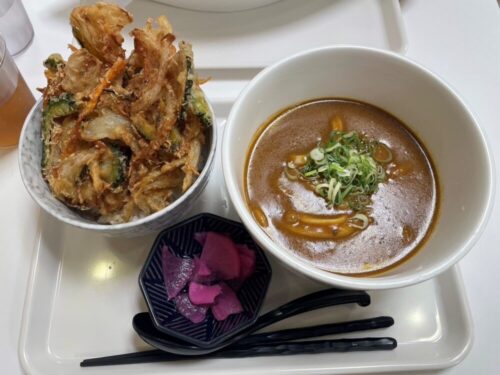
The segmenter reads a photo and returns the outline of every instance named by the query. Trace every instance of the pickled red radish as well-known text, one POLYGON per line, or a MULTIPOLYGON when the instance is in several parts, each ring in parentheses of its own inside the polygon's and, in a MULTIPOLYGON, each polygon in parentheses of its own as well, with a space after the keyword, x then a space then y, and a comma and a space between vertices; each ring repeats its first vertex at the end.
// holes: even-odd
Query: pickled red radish
POLYGON ((240 313, 243 309, 235 291, 239 289, 250 276, 254 273, 256 264, 256 256, 255 251, 251 249, 245 244, 236 244, 227 236, 214 232, 199 232, 194 234, 194 238, 203 248, 200 256, 193 259, 177 257, 172 254, 168 246, 162 247, 162 265, 166 290, 169 299, 173 298, 179 313, 194 323, 199 323, 205 319, 207 310, 211 308, 212 313, 216 320, 224 320, 230 315, 240 313))
POLYGON ((185 286, 191 279, 194 271, 194 263, 193 259, 187 258, 180 258, 171 253, 169 246, 162 246, 162 267, 164 282, 168 297, 169 300, 177 296, 185 286))
POLYGON ((240 271, 240 257, 233 241, 229 238, 221 234, 213 232, 207 232, 205 241, 200 259, 219 279, 226 280, 238 278, 240 271))
POLYGON ((255 256, 255 252, 246 245, 242 244, 243 245, 237 244, 236 247, 238 251, 240 258, 240 270, 238 278, 233 280, 229 281, 229 283, 233 289, 238 290, 247 279, 254 273, 255 269, 256 260, 255 256))
POLYGON ((191 302, 187 293, 181 293, 175 297, 174 302, 175 300, 176 307, 179 313, 192 322, 196 324, 201 322, 205 319, 208 307, 199 305, 196 305, 191 302))
POLYGON ((211 310, 216 320, 221 321, 227 319, 230 315, 239 313, 243 311, 242 306, 238 298, 233 290, 229 286, 224 283, 220 283, 222 293, 215 299, 215 303, 211 306, 211 310))
POLYGON ((192 281, 189 285, 188 295, 191 302, 196 305, 209 305, 213 304, 217 296, 218 296, 222 293, 222 289, 219 284, 211 285, 205 285, 192 281))
POLYGON ((203 283, 209 283, 215 280, 215 276, 210 269, 206 264, 206 263, 199 258, 195 258, 194 261, 195 265, 192 280, 196 282, 203 283))

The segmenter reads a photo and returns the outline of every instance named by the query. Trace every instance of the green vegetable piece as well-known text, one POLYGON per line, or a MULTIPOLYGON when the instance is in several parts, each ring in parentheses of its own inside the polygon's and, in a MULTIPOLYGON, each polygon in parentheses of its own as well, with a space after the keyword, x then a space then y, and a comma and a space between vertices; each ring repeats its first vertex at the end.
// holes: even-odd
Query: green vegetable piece
POLYGON ((193 52, 190 44, 183 41, 179 42, 179 49, 182 50, 186 58, 187 76, 184 100, 181 110, 180 118, 182 122, 186 121, 187 111, 191 110, 193 114, 199 118, 201 122, 205 127, 209 127, 213 125, 213 118, 208 103, 202 90, 196 82, 195 67, 194 68, 193 52))
POLYGON ((207 101, 204 94, 197 84, 192 90, 191 98, 191 102, 190 102, 193 112, 200 120, 205 127, 209 127, 213 125, 213 121, 212 114, 207 101))
POLYGON ((126 178, 128 159, 126 155, 122 151, 119 147, 113 146, 107 146, 111 149, 110 158, 106 159, 102 162, 100 167, 102 176, 104 180, 110 184, 114 189, 120 185, 124 182, 126 178))
POLYGON ((179 147, 182 142, 183 139, 181 134, 177 127, 174 127, 170 133, 169 138, 172 145, 175 148, 179 147))
POLYGON ((145 138, 150 141, 154 140, 156 137, 156 129, 154 125, 147 121, 144 117, 140 116, 135 117, 137 118, 133 118, 133 125, 140 134, 145 138))
POLYGON ((44 109, 42 116, 42 127, 41 132, 43 145, 42 156, 42 168, 45 168, 49 162, 51 155, 50 156, 51 148, 51 133, 56 119, 76 113, 78 109, 75 101, 72 95, 68 93, 64 93, 58 97, 50 99, 46 109, 44 109))
POLYGON ((49 56, 43 63, 44 67, 54 72, 58 70, 58 67, 64 65, 65 63, 61 55, 57 53, 54 53, 49 56))
POLYGON ((187 118, 187 113, 189 105, 191 98, 192 88, 194 84, 194 78, 195 80, 194 72, 193 53, 192 48, 190 44, 180 40, 179 44, 179 48, 182 52, 186 60, 186 81, 184 91, 184 97, 179 116, 180 121, 183 125, 187 118))

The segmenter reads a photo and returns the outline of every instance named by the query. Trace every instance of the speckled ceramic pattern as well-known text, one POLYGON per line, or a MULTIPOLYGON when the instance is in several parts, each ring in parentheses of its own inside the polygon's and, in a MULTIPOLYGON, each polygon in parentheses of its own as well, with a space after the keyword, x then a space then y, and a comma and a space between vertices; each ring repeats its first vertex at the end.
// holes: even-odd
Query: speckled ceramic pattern
POLYGON ((28 115, 21 134, 19 148, 19 168, 24 185, 31 196, 46 212, 65 223, 85 229, 97 231, 104 234, 115 236, 139 236, 160 230, 178 221, 187 210, 187 208, 193 205, 208 181, 208 177, 213 165, 217 135, 217 126, 212 126, 205 146, 204 153, 206 162, 198 178, 185 194, 164 209, 146 217, 128 223, 111 225, 98 224, 94 221, 85 218, 76 211, 68 207, 54 197, 42 176, 41 169, 42 146, 41 137, 42 101, 39 100, 28 115))

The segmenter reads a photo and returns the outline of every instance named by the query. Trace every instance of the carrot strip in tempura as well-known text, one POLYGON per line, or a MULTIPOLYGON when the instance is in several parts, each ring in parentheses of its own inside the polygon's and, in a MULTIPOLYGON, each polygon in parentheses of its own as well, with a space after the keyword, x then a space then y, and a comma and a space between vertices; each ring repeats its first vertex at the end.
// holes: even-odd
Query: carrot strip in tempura
POLYGON ((107 70, 100 82, 96 87, 90 96, 90 99, 86 106, 81 113, 78 119, 78 124, 95 109, 97 105, 99 99, 105 89, 110 86, 113 81, 120 75, 122 74, 126 66, 126 62, 123 58, 118 58, 111 67, 111 68, 107 70))

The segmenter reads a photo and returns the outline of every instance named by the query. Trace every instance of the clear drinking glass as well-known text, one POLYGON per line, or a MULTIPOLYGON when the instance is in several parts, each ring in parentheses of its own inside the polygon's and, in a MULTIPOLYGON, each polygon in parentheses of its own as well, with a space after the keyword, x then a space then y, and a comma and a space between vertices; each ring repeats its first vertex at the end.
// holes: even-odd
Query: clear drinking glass
POLYGON ((0 33, 7 43, 7 47, 11 54, 12 55, 16 55, 27 47, 33 38, 34 34, 34 30, 21 0, 0 0, 0 33))
POLYGON ((18 145, 19 137, 26 116, 35 102, 33 95, 18 70, 11 56, 7 50, 5 42, 0 35, 0 147, 8 147, 18 145))

